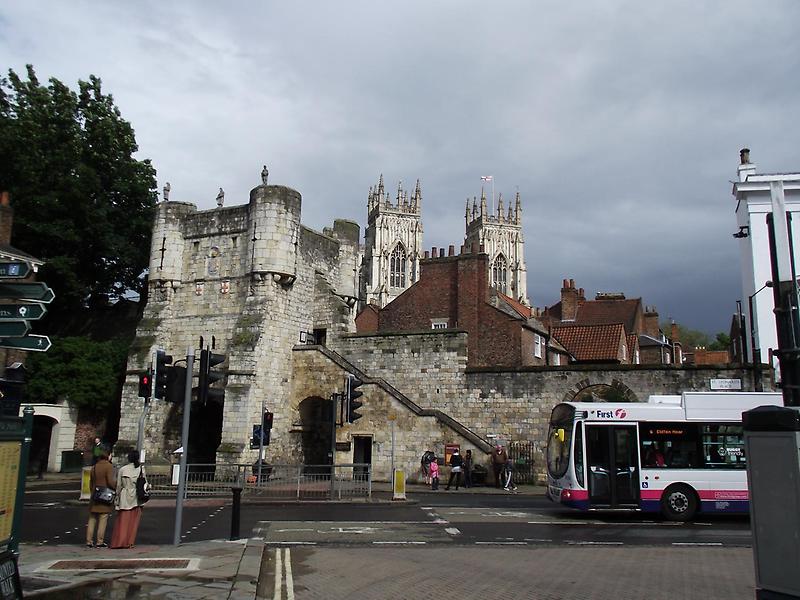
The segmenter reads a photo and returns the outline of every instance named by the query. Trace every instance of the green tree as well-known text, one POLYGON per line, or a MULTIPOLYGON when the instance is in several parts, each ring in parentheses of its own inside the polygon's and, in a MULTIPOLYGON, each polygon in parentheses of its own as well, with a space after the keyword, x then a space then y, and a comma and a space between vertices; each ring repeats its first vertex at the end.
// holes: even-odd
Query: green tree
MULTIPOLYGON (((683 348, 687 349, 690 348, 707 347, 710 343, 710 338, 706 333, 699 331, 690 329, 677 323, 679 338, 683 348)), ((660 326, 662 330, 668 334, 671 330, 671 323, 662 323, 660 326)))
POLYGON ((729 350, 731 343, 731 339, 729 335, 723 332, 721 332, 716 334, 715 340, 708 345, 708 350, 729 350))
POLYGON ((77 407, 97 409, 107 408, 118 399, 127 357, 128 343, 122 340, 99 342, 83 337, 67 337, 54 340, 51 349, 45 353, 32 353, 27 362, 30 378, 26 392, 33 400, 51 403, 66 400, 77 407))
POLYGON ((129 290, 141 291, 142 275, 148 263, 153 208, 157 200, 155 171, 149 161, 132 158, 138 148, 131 125, 123 119, 111 96, 102 92, 100 79, 91 75, 88 81, 79 81, 77 93, 53 77, 46 86, 40 83, 32 66, 27 65, 27 81, 10 69, 7 78, 0 78, 0 190, 10 190, 15 211, 12 245, 46 261, 39 278, 49 284, 57 294, 50 313, 62 313, 117 297, 129 290))

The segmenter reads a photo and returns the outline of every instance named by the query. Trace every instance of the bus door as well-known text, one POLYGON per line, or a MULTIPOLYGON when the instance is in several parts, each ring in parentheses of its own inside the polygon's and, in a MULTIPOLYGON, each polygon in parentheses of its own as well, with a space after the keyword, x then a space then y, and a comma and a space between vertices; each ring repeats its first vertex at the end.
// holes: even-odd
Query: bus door
POLYGON ((586 433, 589 497, 591 507, 600 508, 636 507, 639 503, 639 479, 637 455, 637 433, 635 425, 596 425, 586 424, 586 433))

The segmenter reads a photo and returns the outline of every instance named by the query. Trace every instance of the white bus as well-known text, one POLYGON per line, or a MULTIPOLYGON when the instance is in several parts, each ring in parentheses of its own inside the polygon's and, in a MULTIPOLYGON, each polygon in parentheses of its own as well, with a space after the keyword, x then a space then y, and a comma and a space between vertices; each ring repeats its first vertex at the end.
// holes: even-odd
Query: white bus
POLYGON ((647 403, 593 403, 571 402, 558 404, 552 411, 547 446, 548 496, 552 501, 583 510, 604 509, 629 509, 662 513, 669 519, 683 521, 691 519, 697 512, 747 512, 749 508, 742 420, 742 412, 763 405, 784 405, 780 393, 734 392, 687 392, 679 396, 651 396, 647 403))

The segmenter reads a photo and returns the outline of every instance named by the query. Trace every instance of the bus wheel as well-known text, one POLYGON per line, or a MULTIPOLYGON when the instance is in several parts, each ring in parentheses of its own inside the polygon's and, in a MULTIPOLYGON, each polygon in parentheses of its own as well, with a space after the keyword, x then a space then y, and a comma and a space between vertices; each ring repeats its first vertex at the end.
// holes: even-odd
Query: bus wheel
POLYGON ((661 506, 663 515, 668 519, 674 521, 687 521, 692 519, 698 510, 698 500, 695 491, 689 486, 685 484, 675 484, 668 487, 663 494, 661 500, 661 506))

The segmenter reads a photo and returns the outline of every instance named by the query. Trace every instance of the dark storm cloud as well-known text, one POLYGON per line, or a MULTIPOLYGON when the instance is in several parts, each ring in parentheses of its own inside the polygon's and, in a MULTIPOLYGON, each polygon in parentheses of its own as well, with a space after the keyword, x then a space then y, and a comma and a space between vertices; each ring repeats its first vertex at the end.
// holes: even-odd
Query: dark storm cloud
POLYGON ((266 6, 208 3, 113 5, 14 2, 0 9, 0 50, 16 71, 33 62, 42 78, 52 75, 70 83, 97 73, 136 129, 142 155, 153 158, 161 185, 170 180, 174 198, 210 208, 221 185, 228 203, 245 203, 264 162, 270 165, 271 181, 296 187, 304 195, 303 222, 319 230, 339 216, 365 222, 367 190, 383 172, 390 189, 422 179, 425 247, 462 243, 465 199, 480 194, 480 175, 492 175, 507 204, 519 188, 523 201, 530 297, 538 307, 556 302, 562 278, 571 277, 591 295, 598 291, 622 291, 658 307, 661 315, 709 332, 726 329, 741 290, 730 181, 735 177, 739 148, 748 145, 761 172, 800 169, 797 145, 799 45, 794 29, 800 6, 788 0, 770 3, 768 11, 752 2, 633 3, 629 2, 536 3, 412 2, 275 3, 266 6))

